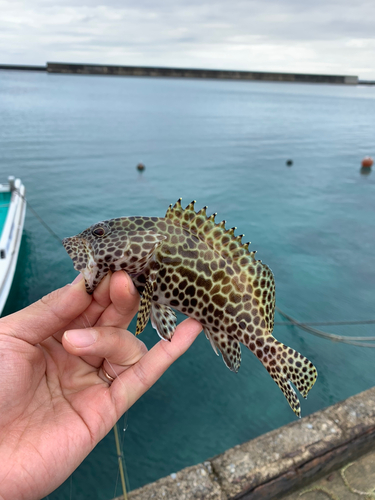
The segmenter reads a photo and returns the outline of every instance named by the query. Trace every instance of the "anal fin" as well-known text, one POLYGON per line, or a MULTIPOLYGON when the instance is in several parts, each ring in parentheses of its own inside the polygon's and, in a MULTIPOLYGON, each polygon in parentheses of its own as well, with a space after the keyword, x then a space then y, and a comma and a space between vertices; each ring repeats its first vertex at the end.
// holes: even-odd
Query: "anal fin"
POLYGON ((224 338, 219 340, 215 338, 215 334, 212 333, 208 327, 204 327, 204 332, 206 336, 209 340, 214 351, 218 355, 218 350, 222 354, 223 360, 227 367, 233 372, 237 373, 240 367, 241 361, 241 352, 240 343, 236 339, 232 337, 227 334, 225 334, 224 338))
POLYGON ((141 334, 145 328, 148 322, 150 316, 151 304, 151 300, 153 292, 153 286, 152 282, 148 281, 145 287, 141 298, 139 311, 137 316, 136 335, 141 334))
POLYGON ((177 320, 175 312, 168 306, 162 304, 154 303, 153 302, 151 310, 151 318, 152 326, 154 327, 161 339, 170 341, 173 335, 176 328, 176 324, 177 320))

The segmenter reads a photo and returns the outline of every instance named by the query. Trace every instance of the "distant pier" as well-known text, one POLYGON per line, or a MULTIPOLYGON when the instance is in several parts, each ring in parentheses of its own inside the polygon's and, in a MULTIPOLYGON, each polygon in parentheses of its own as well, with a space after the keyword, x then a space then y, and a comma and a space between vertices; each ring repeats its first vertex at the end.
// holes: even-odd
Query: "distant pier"
POLYGON ((136 66, 88 64, 48 62, 43 66, 0 64, 0 70, 44 71, 48 73, 87 75, 118 76, 152 77, 175 78, 212 79, 229 80, 252 81, 286 82, 328 84, 351 85, 365 84, 366 85, 373 85, 375 82, 371 81, 363 81, 359 80, 358 76, 350 75, 334 75, 268 72, 224 70, 179 68, 136 66))
POLYGON ((211 79, 267 81, 311 83, 347 84, 354 85, 358 84, 358 77, 346 75, 328 75, 289 73, 263 72, 243 71, 200 69, 176 68, 137 66, 128 66, 83 64, 63 63, 47 62, 47 72, 52 73, 87 74, 92 75, 130 76, 145 77, 156 77, 189 78, 211 79))

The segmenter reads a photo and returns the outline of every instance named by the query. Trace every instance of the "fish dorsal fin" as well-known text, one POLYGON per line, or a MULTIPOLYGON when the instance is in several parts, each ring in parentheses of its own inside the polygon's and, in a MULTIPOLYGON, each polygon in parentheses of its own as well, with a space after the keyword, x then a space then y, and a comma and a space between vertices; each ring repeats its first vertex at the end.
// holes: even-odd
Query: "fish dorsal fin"
POLYGON ((216 212, 210 216, 207 216, 207 206, 203 207, 199 212, 195 212, 194 206, 196 201, 192 201, 185 209, 181 207, 181 197, 173 207, 171 204, 166 213, 165 219, 178 226, 182 227, 201 239, 225 258, 229 257, 234 260, 239 261, 243 256, 246 259, 238 263, 242 266, 257 262, 255 259, 255 252, 248 252, 249 243, 242 243, 242 239, 243 235, 234 236, 235 227, 226 230, 225 223, 227 221, 215 222, 216 212))
POLYGON ((227 367, 233 372, 237 373, 240 367, 241 361, 241 350, 239 342, 231 336, 226 335, 224 339, 219 341, 215 340, 214 336, 210 331, 209 327, 205 327, 204 332, 207 338, 208 338, 215 353, 218 355, 218 350, 222 354, 223 360, 227 367))
POLYGON ((168 306, 161 304, 153 303, 151 309, 151 322, 153 327, 157 332, 161 339, 170 341, 173 335, 176 328, 176 324, 177 320, 176 315, 172 309, 168 306))
POLYGON ((247 273, 249 273, 252 279, 253 294, 255 295, 254 300, 258 301, 259 309, 262 317, 264 318, 268 332, 272 333, 274 325, 275 299, 275 285, 273 273, 269 267, 258 260, 253 264, 249 264, 247 268, 247 273))
POLYGON ((181 205, 182 198, 179 198, 179 199, 175 204, 174 206, 170 205, 165 216, 166 219, 175 220, 180 220, 184 211, 184 210, 181 205))
MULTIPOLYGON (((271 270, 259 260, 255 258, 256 251, 249 252, 248 247, 250 243, 242 243, 242 239, 243 235, 235 236, 234 233, 237 228, 226 229, 224 220, 216 224, 215 219, 216 213, 207 217, 207 207, 203 207, 199 212, 195 212, 194 206, 196 201, 192 201, 184 210, 182 207, 180 198, 175 205, 168 208, 165 218, 175 225, 179 226, 188 231, 203 241, 225 259, 232 261, 233 269, 236 274, 240 276, 242 271, 251 278, 256 299, 265 312, 264 317, 268 331, 273 332, 275 303, 275 289, 274 278, 271 270), (256 289, 260 290, 255 292, 256 289)), ((239 283, 239 289, 243 288, 239 283)))

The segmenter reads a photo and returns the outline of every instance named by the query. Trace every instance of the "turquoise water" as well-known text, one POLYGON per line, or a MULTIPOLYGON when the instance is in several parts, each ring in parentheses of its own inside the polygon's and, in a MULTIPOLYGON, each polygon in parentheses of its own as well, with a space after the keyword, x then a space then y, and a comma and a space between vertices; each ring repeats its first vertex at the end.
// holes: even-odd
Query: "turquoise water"
MULTIPOLYGON (((0 230, 1 232, 5 223, 8 211, 11 195, 10 191, 8 192, 0 192, 0 230)), ((2 183, 6 184, 6 178, 2 183)))
MULTIPOLYGON (((277 306, 302 321, 366 320, 375 318, 375 172, 362 176, 359 163, 365 155, 375 155, 375 88, 271 83, 74 76, 1 71, 0 76, 0 158, 4 180, 10 174, 23 178, 31 205, 61 237, 73 235, 97 221, 123 215, 164 215, 167 206, 182 196, 184 203, 196 198, 198 207, 205 205, 250 240, 259 258, 269 265, 275 274, 277 306), (141 160, 147 167, 141 176, 134 167, 141 160), (291 168, 284 164, 290 157, 294 162, 291 168)), ((126 463, 131 489, 213 456, 230 447, 296 419, 283 396, 256 358, 244 349, 241 369, 236 376, 214 354, 203 334, 194 345, 127 414, 127 430, 123 434, 126 463)), ((290 326, 277 325, 274 336, 309 357, 318 368, 319 378, 307 401, 302 401, 303 416, 373 386, 375 351, 319 339, 290 326)), ((72 263, 63 249, 28 211, 17 274, 5 312, 15 311, 75 277, 72 263)), ((48 497, 52 500, 71 498, 107 500, 114 497, 118 466, 112 432, 63 486, 48 497)), ((329 332, 345 335, 374 335, 373 325, 330 327, 329 332)), ((149 347, 159 340, 150 326, 141 336, 149 347)))

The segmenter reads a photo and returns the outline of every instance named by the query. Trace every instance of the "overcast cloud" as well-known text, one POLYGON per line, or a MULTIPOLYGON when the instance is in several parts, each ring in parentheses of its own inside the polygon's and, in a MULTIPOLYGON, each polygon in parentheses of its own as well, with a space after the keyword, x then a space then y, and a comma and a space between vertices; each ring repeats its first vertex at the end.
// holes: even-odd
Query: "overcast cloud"
POLYGON ((57 0, 53 2, 46 0, 0 0, 0 63, 17 64, 43 64, 47 61, 182 67, 359 75, 361 79, 375 79, 375 1, 359 0, 326 1, 318 0, 311 2, 300 0, 191 0, 142 0, 132 1, 108 0, 104 3, 96 0, 57 0))

